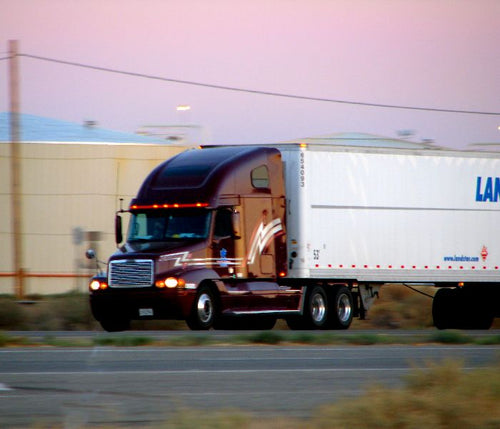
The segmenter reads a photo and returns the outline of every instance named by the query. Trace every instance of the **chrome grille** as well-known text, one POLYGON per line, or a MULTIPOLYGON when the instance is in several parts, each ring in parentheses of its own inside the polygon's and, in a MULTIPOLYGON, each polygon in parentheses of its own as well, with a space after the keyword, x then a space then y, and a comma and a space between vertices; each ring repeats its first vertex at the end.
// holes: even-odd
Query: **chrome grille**
POLYGON ((154 266, 152 260, 115 260, 110 262, 109 267, 109 287, 150 287, 153 283, 154 272, 153 268, 154 266))

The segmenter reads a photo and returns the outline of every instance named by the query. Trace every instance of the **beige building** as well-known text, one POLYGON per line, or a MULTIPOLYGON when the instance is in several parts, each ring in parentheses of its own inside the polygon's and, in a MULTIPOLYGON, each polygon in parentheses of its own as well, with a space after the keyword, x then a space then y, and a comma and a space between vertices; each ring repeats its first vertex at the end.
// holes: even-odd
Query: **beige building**
MULTIPOLYGON (((187 148, 182 142, 172 145, 153 138, 99 129, 91 124, 82 125, 22 114, 21 119, 20 166, 21 233, 22 265, 23 272, 22 291, 23 296, 65 292, 75 289, 86 292, 88 279, 95 271, 95 262, 85 259, 85 251, 90 247, 96 248, 99 259, 106 260, 115 249, 114 236, 114 215, 120 206, 119 200, 123 197, 123 208, 127 207, 146 175, 159 163, 187 148)), ((13 257, 14 244, 12 214, 11 149, 9 130, 9 114, 0 112, 0 294, 15 294, 18 290, 13 257)))

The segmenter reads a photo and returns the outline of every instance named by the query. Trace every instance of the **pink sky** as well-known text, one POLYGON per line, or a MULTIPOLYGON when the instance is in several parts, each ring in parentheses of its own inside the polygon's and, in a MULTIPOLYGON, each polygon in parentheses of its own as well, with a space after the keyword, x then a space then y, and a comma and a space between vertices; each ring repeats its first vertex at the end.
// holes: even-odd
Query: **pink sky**
MULTIPOLYGON (((396 105, 494 112, 500 112, 500 1, 496 0, 265 0, 242 1, 234 0, 0 0, 0 58, 6 57, 8 39, 18 39, 21 53, 170 78, 305 96, 396 105)), ((364 132, 390 136, 403 129, 415 130, 414 140, 431 138, 441 145, 460 148, 475 142, 500 142, 500 117, 373 108, 230 92, 118 75, 21 58, 22 88, 22 112, 77 122, 92 118, 105 128, 132 132, 145 124, 173 124, 183 121, 203 126, 205 143, 264 143, 339 132, 364 132), (178 104, 189 104, 192 110, 182 118, 176 110, 178 104)), ((7 61, 0 62, 0 111, 8 110, 7 87, 7 61)))

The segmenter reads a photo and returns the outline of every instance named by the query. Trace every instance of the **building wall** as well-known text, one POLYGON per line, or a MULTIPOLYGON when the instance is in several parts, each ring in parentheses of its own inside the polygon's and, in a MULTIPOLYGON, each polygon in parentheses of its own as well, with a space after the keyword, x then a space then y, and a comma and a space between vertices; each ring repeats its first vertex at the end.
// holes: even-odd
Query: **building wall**
MULTIPOLYGON (((162 161, 186 149, 182 146, 139 144, 21 143, 21 171, 23 266, 27 276, 24 280, 24 295, 59 293, 77 289, 85 292, 90 275, 95 272, 95 262, 85 259, 85 252, 88 247, 95 247, 101 260, 105 260, 114 250, 114 214, 119 208, 119 197, 124 199, 123 207, 127 208, 146 175, 162 161)), ((10 176, 10 148, 8 143, 0 143, 0 250, 0 294, 15 294, 13 252, 10 176)))

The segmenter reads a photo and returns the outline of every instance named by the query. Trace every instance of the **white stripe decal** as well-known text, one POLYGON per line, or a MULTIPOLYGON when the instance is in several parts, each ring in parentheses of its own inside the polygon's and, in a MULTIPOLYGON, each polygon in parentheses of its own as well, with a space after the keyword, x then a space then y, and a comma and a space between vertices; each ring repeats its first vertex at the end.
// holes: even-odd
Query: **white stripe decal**
POLYGON ((278 217, 264 227, 263 221, 259 226, 255 235, 255 237, 251 245, 247 260, 248 264, 254 263, 257 252, 261 253, 265 249, 276 234, 283 230, 281 221, 278 217))
MULTIPOLYGON (((215 264, 219 264, 221 260, 220 258, 188 258, 190 252, 184 252, 176 253, 172 254, 162 255, 159 260, 162 262, 172 260, 174 260, 174 266, 181 266, 185 264, 192 266, 204 266, 208 265, 211 266, 215 264)), ((223 261, 228 265, 236 266, 241 264, 242 258, 228 258, 223 261)))

